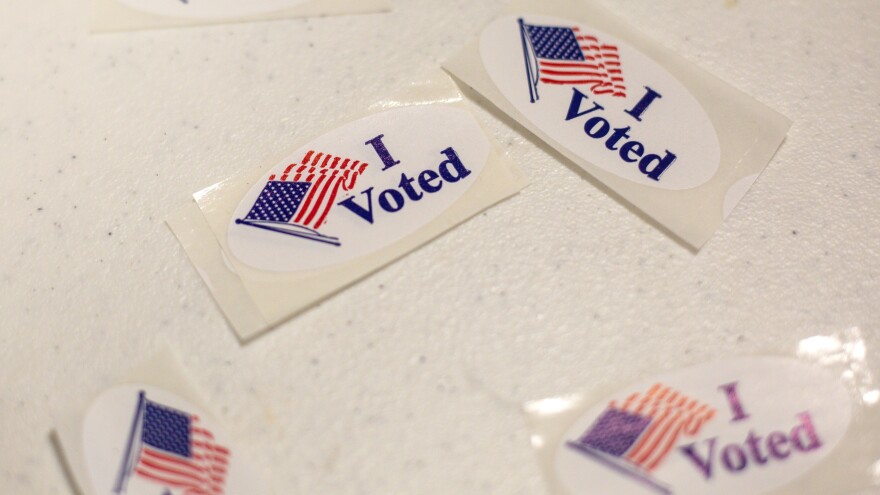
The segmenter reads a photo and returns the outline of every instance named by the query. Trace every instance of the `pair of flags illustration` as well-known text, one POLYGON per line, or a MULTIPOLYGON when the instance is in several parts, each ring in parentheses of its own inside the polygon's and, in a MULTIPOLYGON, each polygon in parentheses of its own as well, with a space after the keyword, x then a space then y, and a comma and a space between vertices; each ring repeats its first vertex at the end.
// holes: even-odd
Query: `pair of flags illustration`
POLYGON ((318 231, 326 221, 339 193, 353 190, 358 179, 367 169, 369 164, 309 149, 299 164, 289 164, 280 175, 272 174, 248 214, 242 219, 237 219, 236 223, 309 240, 337 246, 341 245, 339 238, 322 234, 318 231))
POLYGON ((652 478, 650 473, 658 468, 669 455, 682 437, 695 437, 709 421, 714 418, 716 411, 710 406, 657 382, 645 392, 633 393, 622 402, 612 401, 603 413, 594 421, 586 432, 574 441, 567 442, 568 446, 590 457, 601 464, 649 487, 660 494, 672 494, 670 490, 660 482, 652 478))
POLYGON ((162 495, 223 495, 230 455, 229 449, 215 442, 213 433, 201 425, 198 416, 148 400, 144 392, 140 392, 132 426, 113 493, 125 495, 130 477, 135 476, 166 489, 162 495))
POLYGON ((558 85, 587 85, 595 95, 609 95, 622 98, 626 98, 626 89, 618 47, 612 44, 603 43, 594 35, 581 33, 580 27, 530 25, 520 18, 519 22, 526 73, 528 80, 531 102, 534 103, 540 99, 538 89, 539 83, 558 85))
MULTIPOLYGON (((341 246, 340 238, 319 232, 340 193, 351 191, 368 167, 366 163, 310 149, 298 164, 291 164, 279 175, 272 174, 248 214, 235 223, 335 246, 341 246)), ((539 83, 559 85, 587 85, 594 94, 626 97, 626 89, 617 46, 600 42, 596 36, 581 33, 578 27, 543 26, 527 24, 520 18, 519 22, 531 102, 539 100, 539 83)))

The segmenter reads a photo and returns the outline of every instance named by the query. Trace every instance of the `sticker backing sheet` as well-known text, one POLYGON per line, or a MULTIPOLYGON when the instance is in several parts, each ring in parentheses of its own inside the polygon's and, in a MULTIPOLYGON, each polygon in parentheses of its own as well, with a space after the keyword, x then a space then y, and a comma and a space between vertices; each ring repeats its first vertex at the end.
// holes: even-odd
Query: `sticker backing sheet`
POLYGON ((177 360, 167 347, 127 373, 117 382, 86 402, 75 404, 57 420, 54 435, 56 447, 76 493, 84 495, 153 495, 163 493, 211 493, 231 495, 244 495, 272 493, 265 482, 247 462, 247 454, 238 448, 185 375, 177 360))
POLYGON ((504 15, 489 24, 479 37, 443 64, 445 69, 522 125, 693 249, 700 249, 757 178, 781 144, 791 123, 784 117, 700 69, 592 3, 563 0, 515 0, 504 15))
POLYGON ((609 389, 530 402, 524 406, 534 448, 551 495, 673 494, 694 495, 709 493, 716 495, 813 495, 875 493, 880 487, 877 471, 880 453, 876 439, 880 431, 880 415, 877 410, 880 396, 872 370, 877 367, 866 358, 866 343, 857 327, 834 335, 822 335, 802 340, 794 353, 726 359, 666 372, 616 390, 609 389))
POLYGON ((100 32, 192 26, 197 25, 256 21, 288 18, 383 12, 391 9, 391 0, 92 0, 92 31, 100 32))
POLYGON ((404 96, 379 103, 365 113, 289 153, 271 169, 255 170, 219 183, 195 194, 195 200, 166 220, 240 339, 247 340, 397 259, 494 204, 518 192, 526 183, 524 176, 496 150, 469 111, 449 77, 439 71, 432 82, 412 86, 404 96), (318 178, 325 173, 343 181, 334 188, 318 178), (326 190, 331 200, 316 195, 318 190, 326 190))

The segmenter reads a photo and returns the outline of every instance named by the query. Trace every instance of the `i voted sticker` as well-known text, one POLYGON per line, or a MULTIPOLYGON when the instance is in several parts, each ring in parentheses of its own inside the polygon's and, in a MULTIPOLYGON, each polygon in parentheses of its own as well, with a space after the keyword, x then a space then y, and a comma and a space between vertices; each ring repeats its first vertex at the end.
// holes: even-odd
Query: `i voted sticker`
POLYGON ((458 200, 474 183, 488 161, 490 146, 478 123, 463 109, 441 105, 425 105, 388 110, 345 125, 308 143, 279 163, 245 195, 229 222, 227 238, 230 250, 239 261, 258 269, 280 272, 302 271, 335 265, 373 253, 398 241, 436 219, 458 200))
POLYGON ((116 0, 121 4, 143 12, 165 16, 191 18, 221 18, 241 16, 265 14, 297 6, 306 2, 307 0, 169 0, 116 0))
POLYGON ((507 100, 542 132, 564 149, 606 171, 641 185, 670 190, 680 190, 694 188, 709 181, 719 169, 721 156, 717 133, 708 115, 689 90, 659 64, 622 40, 581 22, 540 15, 511 16, 501 17, 486 27, 480 38, 480 52, 483 63, 491 79, 507 100))
POLYGON ((82 443, 85 462, 93 489, 90 493, 112 495, 138 495, 203 494, 208 495, 266 493, 261 481, 253 477, 241 463, 242 457, 216 422, 197 406, 163 389, 148 385, 123 385, 108 390, 95 400, 84 417, 82 428, 82 443))
POLYGON ((703 365, 660 376, 627 388, 600 402, 570 427, 555 451, 555 470, 561 484, 572 494, 618 495, 661 494, 691 495, 762 494, 782 486, 804 474, 823 460, 843 438, 850 424, 852 407, 848 392, 837 378, 826 371, 791 359, 775 358, 748 358, 703 365))

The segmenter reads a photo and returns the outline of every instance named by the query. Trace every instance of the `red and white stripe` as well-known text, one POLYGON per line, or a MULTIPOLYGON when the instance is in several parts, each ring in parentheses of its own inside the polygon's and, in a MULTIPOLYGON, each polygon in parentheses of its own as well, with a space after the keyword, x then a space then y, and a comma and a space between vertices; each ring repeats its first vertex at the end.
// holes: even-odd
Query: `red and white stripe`
POLYGON ((369 165, 356 160, 345 159, 309 149, 300 164, 289 164, 277 180, 275 174, 269 176, 269 180, 274 180, 298 182, 308 182, 312 184, 301 204, 292 222, 304 226, 317 229, 324 223, 340 190, 347 191, 353 189, 359 176, 364 173, 369 165))
POLYGON ((713 418, 717 412, 706 404, 702 404, 664 385, 657 383, 645 393, 633 393, 618 407, 614 401, 610 407, 629 413, 651 418, 651 424, 626 454, 627 459, 647 471, 652 471, 657 468, 676 445, 682 436, 695 437, 705 424, 713 418))
POLYGON ((590 85, 591 90, 595 95, 610 94, 616 97, 626 97, 626 89, 621 68, 620 58, 617 46, 601 43, 596 36, 579 34, 579 28, 572 27, 586 61, 560 61, 539 59, 540 81, 548 84, 583 85, 590 85))
POLYGON ((213 433, 198 426, 198 416, 192 416, 191 430, 191 458, 185 458, 146 445, 142 447, 138 463, 134 471, 139 476, 175 490, 174 494, 185 495, 223 495, 230 454, 228 449, 215 443, 213 433))

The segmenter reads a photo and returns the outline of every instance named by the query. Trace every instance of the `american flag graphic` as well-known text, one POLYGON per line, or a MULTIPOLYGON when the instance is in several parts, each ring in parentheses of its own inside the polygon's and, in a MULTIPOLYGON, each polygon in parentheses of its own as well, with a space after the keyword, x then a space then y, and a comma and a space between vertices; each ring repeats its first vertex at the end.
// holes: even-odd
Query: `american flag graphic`
POLYGON ((199 417, 146 399, 142 391, 139 401, 126 455, 115 490, 116 494, 124 494, 128 478, 133 475, 165 487, 164 495, 223 495, 230 455, 229 449, 216 443, 214 436, 210 431, 200 425, 199 417))
POLYGON ((538 90, 538 83, 562 85, 588 85, 593 93, 597 95, 609 94, 615 97, 626 97, 626 89, 617 46, 602 42, 595 36, 581 33, 578 27, 541 26, 527 24, 520 18, 522 41, 531 98, 533 103, 539 99, 538 90))
POLYGON ((325 222, 339 193, 352 190, 360 176, 365 172, 369 164, 309 149, 300 162, 288 165, 280 175, 271 174, 267 183, 249 212, 244 219, 238 219, 236 223, 335 245, 340 245, 338 238, 321 234, 317 231, 325 222))
POLYGON ((668 493, 664 487, 650 478, 649 473, 659 467, 682 437, 694 437, 716 415, 716 410, 665 385, 656 383, 645 393, 633 393, 622 402, 612 401, 603 413, 582 436, 568 445, 591 456, 626 475, 647 483, 662 493, 668 493))

